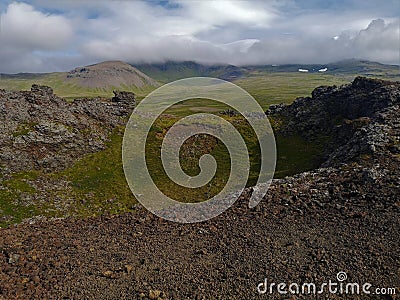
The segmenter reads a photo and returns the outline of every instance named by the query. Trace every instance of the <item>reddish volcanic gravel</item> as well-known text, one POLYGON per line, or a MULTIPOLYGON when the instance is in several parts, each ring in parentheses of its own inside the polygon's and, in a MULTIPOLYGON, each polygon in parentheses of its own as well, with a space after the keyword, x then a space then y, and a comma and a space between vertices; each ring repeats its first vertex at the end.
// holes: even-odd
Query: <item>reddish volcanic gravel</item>
MULTIPOLYGON (((268 299, 282 299, 282 295, 275 290, 273 294, 258 295, 257 285, 267 277, 268 282, 302 283, 307 282, 321 283, 336 280, 336 274, 341 271, 347 273, 348 282, 371 283, 373 287, 400 287, 399 222, 399 160, 394 158, 378 165, 389 172, 386 176, 370 184, 366 183, 365 168, 359 165, 340 169, 322 169, 274 182, 264 200, 254 209, 247 208, 248 189, 232 208, 218 217, 200 224, 178 224, 162 220, 141 208, 132 214, 78 220, 72 219, 41 221, 22 224, 0 231, 0 299, 268 299)), ((322 298, 339 299, 345 296, 325 293, 322 298)), ((374 299, 396 299, 395 296, 369 296, 374 299)), ((368 299, 367 295, 359 295, 355 299, 368 299)), ((307 298, 298 294, 290 299, 307 298)))

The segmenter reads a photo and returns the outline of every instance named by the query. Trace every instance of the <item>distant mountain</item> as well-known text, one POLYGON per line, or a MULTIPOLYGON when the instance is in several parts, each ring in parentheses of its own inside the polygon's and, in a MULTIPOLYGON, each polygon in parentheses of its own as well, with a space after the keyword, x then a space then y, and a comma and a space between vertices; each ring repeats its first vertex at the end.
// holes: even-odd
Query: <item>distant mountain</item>
POLYGON ((364 75, 391 74, 398 76, 400 75, 400 65, 389 65, 365 60, 347 59, 349 60, 344 60, 337 62, 328 64, 327 66, 330 71, 334 73, 336 72, 341 73, 359 73, 364 75))
POLYGON ((51 73, 19 73, 17 74, 0 74, 0 79, 26 79, 24 80, 33 79, 40 79, 51 73))
POLYGON ((300 70, 308 70, 310 73, 323 71, 332 74, 344 74, 367 75, 375 75, 392 74, 398 76, 399 74, 399 66, 382 64, 377 62, 373 62, 365 60, 348 59, 340 61, 326 64, 294 64, 272 65, 246 66, 242 67, 251 73, 264 72, 297 72, 300 70))
POLYGON ((147 64, 137 64, 133 66, 153 78, 162 82, 168 82, 189 77, 199 77, 206 76, 215 77, 227 80, 232 80, 244 76, 243 68, 231 65, 204 65, 191 61, 179 62, 169 61, 165 63, 147 64))
POLYGON ((299 72, 299 70, 306 70, 310 73, 344 74, 381 76, 390 77, 399 77, 399 66, 393 65, 389 65, 363 60, 350 59, 326 64, 294 64, 272 65, 250 65, 246 66, 220 65, 203 65, 192 61, 180 62, 174 62, 170 61, 162 64, 143 64, 134 66, 151 77, 162 82, 169 82, 183 78, 197 76, 210 76, 228 80, 234 80, 242 77, 258 75, 264 75, 273 72, 299 72))
POLYGON ((268 76, 268 74, 279 72, 284 73, 298 73, 302 72, 324 74, 354 76, 360 75, 392 80, 400 80, 400 71, 399 66, 389 65, 364 60, 350 59, 333 63, 323 64, 296 64, 274 65, 241 66, 227 65, 205 65, 190 61, 179 62, 169 61, 165 63, 145 64, 132 65, 121 61, 108 61, 92 65, 76 68, 70 72, 39 73, 0 74, 0 88, 12 90, 29 90, 32 84, 37 84, 51 86, 58 95, 69 98, 82 97, 93 97, 100 96, 111 97, 113 89, 120 89, 134 92, 140 97, 146 95, 161 84, 189 77, 215 77, 230 81, 246 77, 261 76, 268 76))
POLYGON ((112 97, 112 91, 116 89, 134 92, 139 96, 143 96, 160 85, 158 82, 127 63, 119 61, 107 61, 101 63, 77 68, 68 72, 38 73, 0 74, 0 88, 11 90, 30 90, 32 84, 46 85, 51 87, 57 95, 68 98, 85 97, 95 97, 99 96, 112 97))
POLYGON ((156 86, 160 85, 156 81, 129 64, 119 61, 108 61, 84 67, 79 67, 71 71, 66 74, 66 82, 71 81, 83 87, 94 88, 120 87, 125 86, 134 86, 138 88, 142 88, 146 86, 156 86))

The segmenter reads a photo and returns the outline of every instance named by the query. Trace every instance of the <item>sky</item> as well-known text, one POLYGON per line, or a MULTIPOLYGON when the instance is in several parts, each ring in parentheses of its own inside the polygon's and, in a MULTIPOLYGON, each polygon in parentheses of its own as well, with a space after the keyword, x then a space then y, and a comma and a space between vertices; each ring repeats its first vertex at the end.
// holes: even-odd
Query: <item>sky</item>
POLYGON ((400 64, 400 0, 348 0, 326 1, 308 0, 232 1, 204 1, 184 0, 158 1, 53 0, 32 0, 18 1, 0 0, 0 73, 40 72, 66 71, 74 68, 107 60, 120 60, 132 63, 161 63, 167 61, 194 61, 206 64, 223 64, 246 65, 301 63, 327 63, 351 58, 364 59, 391 64, 400 64))

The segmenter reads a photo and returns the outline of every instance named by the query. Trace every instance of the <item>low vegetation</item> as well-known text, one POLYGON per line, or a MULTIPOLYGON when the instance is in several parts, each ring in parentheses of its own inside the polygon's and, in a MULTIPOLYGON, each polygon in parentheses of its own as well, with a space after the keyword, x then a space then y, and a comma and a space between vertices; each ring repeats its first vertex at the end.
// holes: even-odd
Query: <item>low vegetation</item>
POLYGON ((348 83, 355 77, 354 75, 338 76, 326 74, 306 73, 293 73, 279 72, 266 75, 253 76, 237 80, 233 82, 247 91, 257 100, 265 111, 271 104, 285 103, 290 104, 295 98, 300 97, 309 96, 311 92, 315 87, 323 85, 340 85, 348 83))
MULTIPOLYGON (((121 148, 124 128, 118 127, 112 134, 105 150, 84 156, 72 166, 60 172, 45 174, 36 171, 27 173, 16 174, 10 179, 3 182, 4 190, 0 190, 0 214, 8 217, 0 220, 0 226, 6 226, 12 223, 17 223, 26 218, 41 215, 49 217, 62 217, 71 215, 85 217, 108 213, 115 214, 133 210, 136 201, 127 184, 123 170, 121 156, 121 148), (27 193, 33 197, 37 192, 31 183, 39 177, 45 182, 51 181, 56 182, 65 181, 70 183, 68 189, 47 189, 46 201, 31 201, 25 204, 21 199, 27 199, 27 193)), ((218 166, 216 175, 210 183, 198 189, 190 189, 179 186, 170 180, 163 169, 160 157, 160 150, 163 137, 169 128, 178 120, 180 116, 165 115, 157 120, 150 133, 147 143, 147 163, 153 179, 159 188, 167 195, 174 199, 184 202, 198 202, 206 200, 218 193, 225 185, 229 177, 230 163, 229 153, 223 143, 208 135, 196 136, 186 141, 180 152, 181 164, 184 171, 193 176, 199 173, 198 160, 202 154, 209 153, 216 158, 218 166)), ((294 137, 285 137, 276 135, 278 161, 275 177, 279 178, 313 168, 319 163, 318 159, 323 149, 323 139, 313 142, 307 141, 298 136, 294 137)), ((259 146, 254 133, 242 116, 222 116, 234 125, 244 138, 249 151, 251 165, 250 174, 247 186, 251 186, 256 183, 260 166, 259 146)), ((275 120, 272 124, 281 124, 275 120)))

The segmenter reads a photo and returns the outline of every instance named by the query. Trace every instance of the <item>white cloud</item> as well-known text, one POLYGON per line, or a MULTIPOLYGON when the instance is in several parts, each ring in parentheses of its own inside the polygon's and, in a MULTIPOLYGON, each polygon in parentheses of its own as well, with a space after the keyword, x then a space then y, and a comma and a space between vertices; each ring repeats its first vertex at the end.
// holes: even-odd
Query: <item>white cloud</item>
POLYGON ((194 21, 209 24, 214 27, 217 26, 223 26, 232 23, 238 23, 246 26, 265 27, 269 26, 272 21, 277 17, 277 11, 272 6, 260 1, 256 2, 244 1, 230 1, 226 0, 222 1, 188 1, 182 0, 177 2, 182 6, 186 16, 194 21))
POLYGON ((366 59, 388 63, 399 63, 399 45, 400 39, 399 24, 398 20, 394 22, 387 24, 381 19, 371 21, 367 28, 360 30, 356 32, 347 30, 332 38, 323 34, 318 35, 314 33, 297 35, 284 38, 283 37, 257 43, 249 49, 246 57, 243 61, 238 63, 252 64, 263 63, 286 63, 290 62, 294 63, 298 62, 305 63, 325 63, 348 58, 355 58, 366 59))
POLYGON ((399 20, 387 24, 383 19, 376 19, 371 22, 366 29, 363 29, 353 36, 346 34, 339 35, 336 46, 337 50, 344 49, 348 50, 341 55, 357 57, 389 63, 398 61, 400 50, 400 24, 399 20))
POLYGON ((338 9, 299 8, 296 1, 196 1, 174 0, 169 8, 154 2, 130 1, 73 1, 28 0, 31 4, 11 2, 2 16, 2 25, 0 51, 0 72, 40 71, 67 70, 79 65, 105 60, 117 59, 132 62, 161 62, 167 60, 193 60, 205 63, 260 64, 308 63, 324 63, 347 58, 362 58, 389 63, 399 63, 399 19, 393 11, 394 2, 374 10, 370 5, 362 10, 353 8, 358 0, 348 0, 349 7, 338 13, 338 9), (48 13, 62 6, 63 10, 57 14, 48 13), (381 16, 385 21, 377 19, 381 16))
POLYGON ((107 59, 120 59, 135 62, 161 62, 167 60, 194 60, 206 63, 226 62, 230 57, 240 53, 244 53, 257 39, 243 39, 235 40, 224 43, 213 41, 207 37, 213 31, 226 32, 226 27, 247 28, 266 28, 276 16, 275 10, 268 7, 262 1, 252 5, 245 1, 176 1, 172 3, 179 6, 174 10, 137 1, 123 1, 121 2, 101 2, 109 10, 109 14, 90 21, 81 26, 85 28, 86 36, 91 37, 80 45, 80 51, 87 56, 96 57, 100 60, 107 59))
POLYGON ((73 36, 73 30, 68 20, 62 16, 45 14, 36 10, 30 5, 23 3, 10 3, 5 12, 1 14, 0 49, 0 62, 2 69, 12 71, 25 66, 29 66, 28 69, 39 70, 41 63, 40 57, 35 55, 35 51, 54 51, 64 49, 73 36))
POLYGON ((73 32, 68 20, 61 16, 47 15, 35 10, 32 6, 24 3, 11 3, 8 7, 6 12, 1 17, 1 22, 2 30, 1 34, 2 42, 11 44, 22 48, 27 47, 36 49, 51 50, 59 49, 65 46, 72 36, 73 32))

